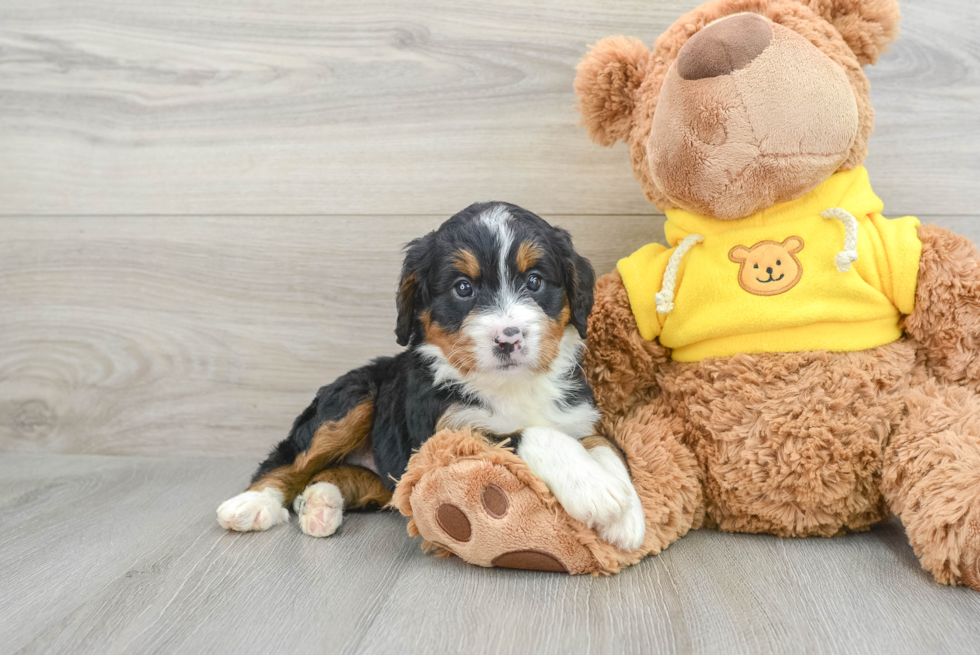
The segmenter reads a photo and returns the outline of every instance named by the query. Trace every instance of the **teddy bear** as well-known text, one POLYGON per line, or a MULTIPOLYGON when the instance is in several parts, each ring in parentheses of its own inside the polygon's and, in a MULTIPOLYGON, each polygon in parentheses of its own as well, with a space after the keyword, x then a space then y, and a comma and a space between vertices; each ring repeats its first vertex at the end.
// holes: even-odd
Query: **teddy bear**
POLYGON ((510 450, 471 433, 440 431, 415 454, 392 500, 427 549, 480 565, 599 574, 613 574, 700 528, 794 537, 843 535, 898 516, 922 565, 938 582, 980 589, 980 254, 968 239, 910 217, 888 219, 863 167, 874 116, 863 66, 873 64, 898 31, 899 7, 893 0, 710 0, 680 18, 649 48, 635 38, 611 37, 598 42, 579 64, 575 83, 582 123, 595 143, 627 142, 635 175, 648 199, 666 214, 665 242, 642 247, 598 280, 583 364, 602 415, 602 429, 621 449, 644 509, 647 533, 639 550, 619 551, 565 513, 546 487, 510 450), (448 532, 437 521, 438 508, 448 503, 460 509, 467 529, 448 532))

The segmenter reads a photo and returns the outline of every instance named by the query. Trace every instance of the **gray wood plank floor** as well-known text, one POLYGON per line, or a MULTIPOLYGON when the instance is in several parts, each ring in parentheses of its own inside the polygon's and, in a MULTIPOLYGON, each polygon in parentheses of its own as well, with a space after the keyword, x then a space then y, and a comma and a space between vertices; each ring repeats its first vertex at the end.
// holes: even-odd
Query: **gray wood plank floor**
POLYGON ((980 637, 980 593, 937 585, 920 567, 898 524, 843 538, 794 540, 699 531, 616 577, 600 579, 480 568, 426 556, 406 533, 404 520, 394 513, 350 514, 338 535, 318 541, 302 534, 294 522, 262 534, 227 534, 213 521, 216 502, 237 490, 253 465, 251 461, 86 456, 0 455, 0 651, 31 653, 299 653, 571 653, 976 653, 980 637))

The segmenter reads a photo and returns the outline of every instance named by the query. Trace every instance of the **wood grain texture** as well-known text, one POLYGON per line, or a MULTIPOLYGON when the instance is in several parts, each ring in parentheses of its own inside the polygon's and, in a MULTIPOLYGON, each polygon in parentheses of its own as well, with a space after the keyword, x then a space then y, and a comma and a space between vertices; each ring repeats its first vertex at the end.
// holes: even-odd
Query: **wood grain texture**
MULTIPOLYGON (((445 217, 168 217, 0 218, 0 422, 0 451, 159 455, 192 454, 262 456, 279 440, 319 387, 376 356, 396 352, 394 296, 405 242, 438 226, 445 217)), ((602 272, 611 270, 618 258, 662 235, 662 217, 602 217, 551 217, 550 222, 568 227, 581 251, 602 272)))
POLYGON ((975 653, 980 634, 980 594, 964 588, 942 587, 921 569, 898 524, 881 525, 867 533, 832 539, 788 539, 698 531, 616 577, 598 579, 475 567, 423 555, 400 516, 390 513, 349 515, 337 536, 317 541, 302 534, 294 521, 263 534, 226 534, 213 520, 216 504, 235 491, 253 463, 243 460, 1 455, 0 474, 0 636, 3 652, 38 653, 278 652, 365 653, 782 653, 975 653))
MULTIPOLYGON (((0 218, 0 444, 0 451, 141 455, 265 456, 321 385, 379 355, 394 353, 394 297, 403 243, 437 226, 443 217, 168 217, 0 218)), ((618 258, 662 236, 662 217, 558 217, 548 219, 570 229, 578 246, 600 273, 610 271, 618 258)), ((932 217, 939 223, 980 242, 980 220, 966 217, 932 217)))
MULTIPOLYGON (((649 43, 698 0, 625 1, 559 0, 525 3, 508 0, 395 2, 388 0, 353 2, 230 0, 135 3, 130 0, 6 0, 0 14, 0 214, 448 214, 476 200, 500 197, 548 214, 647 214, 651 209, 634 180, 625 148, 604 149, 590 143, 578 121, 572 84, 574 68, 590 44, 605 36, 629 33, 649 43)), ((980 164, 980 8, 974 0, 904 0, 902 37, 869 73, 878 119, 868 164, 875 187, 895 213, 977 214, 976 182, 980 164)))

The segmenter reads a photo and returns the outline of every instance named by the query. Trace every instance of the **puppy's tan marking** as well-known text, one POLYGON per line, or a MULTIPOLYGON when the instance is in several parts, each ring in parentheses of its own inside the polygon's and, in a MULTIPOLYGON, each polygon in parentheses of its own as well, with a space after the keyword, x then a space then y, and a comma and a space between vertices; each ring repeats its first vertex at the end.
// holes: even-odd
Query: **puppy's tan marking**
POLYGON ((628 464, 623 453, 617 445, 606 437, 597 435, 582 438, 581 443, 586 450, 591 450, 598 447, 608 447, 622 462, 628 468, 628 464))
POLYGON ((414 300, 416 285, 416 276, 414 273, 410 273, 401 279, 399 292, 399 296, 406 304, 410 305, 414 300))
POLYGON ((341 420, 324 422, 315 433, 308 449, 298 455, 292 464, 280 467, 264 475, 247 489, 250 491, 260 491, 270 487, 278 490, 284 495, 283 504, 289 506, 295 497, 305 489, 311 478, 332 463, 337 462, 352 451, 363 445, 367 441, 372 424, 373 404, 371 400, 366 400, 354 408, 341 420))
POLYGON ((385 488, 377 474, 364 468, 352 466, 339 466, 326 469, 315 475, 310 481, 311 485, 320 482, 326 482, 335 485, 340 491, 344 500, 344 508, 348 510, 372 507, 382 507, 390 501, 392 494, 385 488))
POLYGON ((519 247, 516 256, 516 263, 520 272, 525 273, 534 266, 544 255, 543 251, 538 245, 531 241, 523 241, 519 247))
POLYGON ((548 320, 546 326, 542 332, 540 342, 540 354, 533 370, 541 372, 549 370, 553 362, 559 353, 561 342, 564 336, 564 331, 570 320, 570 307, 566 299, 562 310, 556 319, 548 320))
POLYGON ((421 316, 426 342, 439 347, 449 363, 463 375, 469 374, 476 363, 475 352, 475 346, 471 338, 465 334, 465 328, 455 333, 448 333, 437 323, 432 321, 430 314, 426 312, 421 316))
POLYGON ((453 264, 458 271, 466 275, 472 279, 477 279, 480 275, 480 266, 475 254, 471 251, 464 249, 460 249, 453 255, 453 264))

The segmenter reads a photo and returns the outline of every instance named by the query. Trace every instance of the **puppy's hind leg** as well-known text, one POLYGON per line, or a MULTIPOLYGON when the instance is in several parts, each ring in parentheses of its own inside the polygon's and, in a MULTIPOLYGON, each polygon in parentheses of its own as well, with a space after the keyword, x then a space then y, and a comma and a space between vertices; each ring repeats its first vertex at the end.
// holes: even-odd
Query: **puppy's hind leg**
POLYGON ((353 466, 338 466, 329 468, 319 473, 312 478, 309 485, 295 500, 293 506, 299 518, 300 527, 305 534, 315 537, 324 537, 332 535, 340 526, 343 520, 343 509, 362 509, 382 507, 390 501, 392 494, 385 488, 377 474, 364 468, 353 466))
POLYGON ((217 510, 218 523, 224 528, 239 531, 260 531, 288 521, 288 508, 296 497, 305 489, 312 477, 367 442, 372 424, 373 404, 364 384, 357 386, 359 370, 348 374, 320 390, 315 400, 297 419, 288 438, 280 442, 255 473, 250 487, 244 492, 224 502, 217 510))

